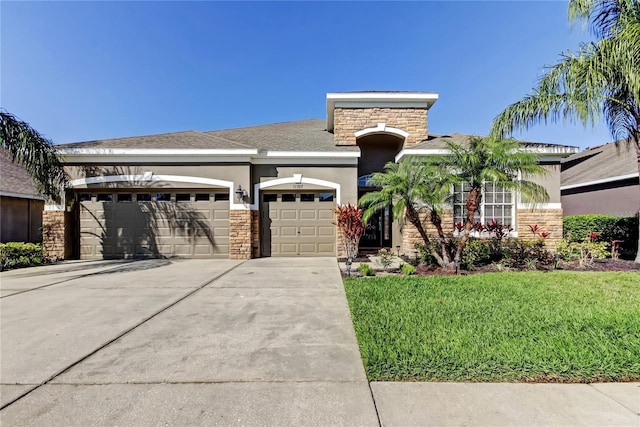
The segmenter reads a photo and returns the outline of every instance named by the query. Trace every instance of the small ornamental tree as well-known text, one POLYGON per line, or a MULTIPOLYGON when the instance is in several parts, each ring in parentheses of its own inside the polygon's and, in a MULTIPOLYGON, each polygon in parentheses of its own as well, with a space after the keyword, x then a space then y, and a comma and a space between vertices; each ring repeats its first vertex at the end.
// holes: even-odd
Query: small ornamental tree
POLYGON ((346 265, 347 273, 350 277, 350 270, 353 259, 357 257, 358 251, 359 241, 365 230, 363 219, 363 209, 358 205, 355 206, 349 203, 348 204, 339 206, 334 209, 336 216, 336 220, 334 223, 342 233, 346 258, 346 265))

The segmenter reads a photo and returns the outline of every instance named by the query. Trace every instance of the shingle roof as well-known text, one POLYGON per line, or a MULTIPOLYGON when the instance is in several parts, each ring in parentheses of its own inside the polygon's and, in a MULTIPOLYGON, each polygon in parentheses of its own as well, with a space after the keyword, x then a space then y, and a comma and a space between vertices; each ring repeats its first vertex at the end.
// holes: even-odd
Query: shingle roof
POLYGON ((102 140, 98 140, 59 145, 60 148, 99 148, 103 149, 116 148, 192 149, 239 149, 256 148, 260 150, 285 151, 358 151, 358 147, 339 147, 335 146, 333 134, 326 131, 325 120, 315 119, 306 120, 205 132, 190 131, 102 140))
POLYGON ((31 177, 24 167, 19 164, 13 162, 10 155, 6 150, 2 149, 0 152, 0 193, 6 193, 23 195, 27 198, 35 198, 42 199, 31 177))
MULTIPOLYGON (((450 141, 456 144, 464 146, 468 144, 470 137, 471 139, 474 135, 455 133, 443 135, 429 134, 428 138, 408 148, 414 149, 442 149, 446 148, 446 141, 450 141)), ((525 147, 553 147, 566 148, 566 145, 544 143, 525 141, 518 141, 525 147)))
POLYGON ((224 130, 206 132, 206 134, 228 140, 240 142, 254 148, 262 150, 285 151, 358 151, 359 147, 349 146, 335 146, 334 135, 326 131, 326 124, 324 120, 316 119, 305 120, 224 130))
POLYGON ((573 155, 563 160, 562 165, 561 180, 562 186, 575 185, 609 178, 637 173, 638 169, 637 159, 633 143, 627 143, 625 140, 618 143, 611 143, 589 149, 573 155))
POLYGON ((138 136, 101 140, 97 140, 58 145, 61 148, 131 148, 180 149, 204 149, 227 148, 251 148, 236 142, 230 141, 219 138, 215 138, 205 133, 191 130, 193 131, 188 131, 142 136, 138 136))

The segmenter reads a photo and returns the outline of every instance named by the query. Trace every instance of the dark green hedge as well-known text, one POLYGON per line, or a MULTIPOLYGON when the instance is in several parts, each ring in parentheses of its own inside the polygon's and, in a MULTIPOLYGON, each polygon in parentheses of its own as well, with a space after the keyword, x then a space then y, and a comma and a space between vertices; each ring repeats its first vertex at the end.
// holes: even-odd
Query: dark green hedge
POLYGON ((565 217, 563 221, 563 234, 565 239, 571 242, 579 242, 589 237, 591 233, 596 233, 595 241, 611 243, 614 239, 624 241, 621 245, 621 255, 626 257, 635 255, 637 250, 638 238, 638 216, 632 217, 617 217, 608 215, 596 214, 587 214, 585 215, 575 215, 565 217))
POLYGON ((42 245, 31 243, 9 242, 4 244, 0 244, 0 268, 2 271, 15 268, 35 266, 43 264, 46 260, 42 245))

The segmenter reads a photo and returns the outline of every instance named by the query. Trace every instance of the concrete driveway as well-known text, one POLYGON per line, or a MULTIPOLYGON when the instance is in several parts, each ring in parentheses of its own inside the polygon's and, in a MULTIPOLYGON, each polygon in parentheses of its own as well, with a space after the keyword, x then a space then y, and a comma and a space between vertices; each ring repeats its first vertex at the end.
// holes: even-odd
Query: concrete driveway
POLYGON ((0 372, 1 400, 0 422, 4 425, 212 425, 378 425, 378 419, 362 364, 335 258, 293 259, 273 258, 246 261, 210 260, 151 260, 127 262, 79 262, 8 272, 0 274, 1 356, 0 372))

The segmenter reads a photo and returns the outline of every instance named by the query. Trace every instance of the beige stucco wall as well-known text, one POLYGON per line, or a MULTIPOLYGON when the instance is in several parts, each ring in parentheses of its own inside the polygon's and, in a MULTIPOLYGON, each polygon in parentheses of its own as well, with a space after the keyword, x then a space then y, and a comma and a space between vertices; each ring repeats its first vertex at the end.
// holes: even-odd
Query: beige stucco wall
MULTIPOLYGON (((275 179, 292 177, 296 174, 301 174, 305 178, 312 178, 319 179, 335 183, 340 185, 341 195, 340 203, 344 204, 348 203, 357 204, 357 165, 349 166, 332 165, 324 166, 300 166, 254 165, 252 175, 254 184, 265 182, 275 179)), ((303 184, 303 188, 295 187, 294 188, 293 183, 271 187, 270 189, 323 189, 324 187, 312 184, 303 184)))
MULTIPOLYGON (((136 165, 132 166, 120 165, 91 165, 87 167, 77 166, 69 166, 65 168, 69 174, 71 180, 91 177, 117 175, 142 175, 150 171, 155 175, 169 175, 215 179, 234 182, 234 189, 240 185, 248 190, 250 185, 250 164, 239 164, 235 165, 221 164, 196 165, 190 164, 183 165, 136 165)), ((77 189, 88 188, 196 188, 208 187, 202 184, 166 181, 157 182, 141 180, 137 182, 123 182, 101 183, 87 185, 82 184, 73 187, 77 189)))
POLYGON ((549 196, 549 203, 561 203, 560 188, 560 163, 555 163, 553 164, 544 164, 542 165, 546 173, 543 175, 531 177, 524 176, 523 178, 537 183, 545 187, 549 196))

